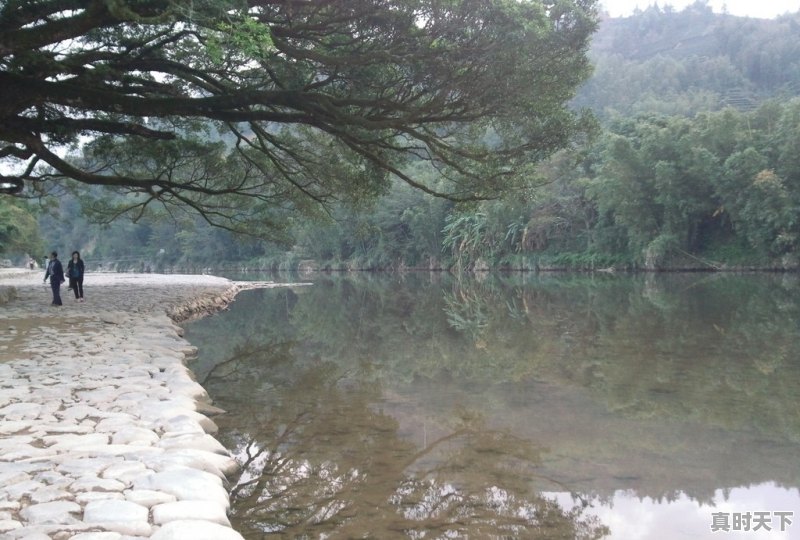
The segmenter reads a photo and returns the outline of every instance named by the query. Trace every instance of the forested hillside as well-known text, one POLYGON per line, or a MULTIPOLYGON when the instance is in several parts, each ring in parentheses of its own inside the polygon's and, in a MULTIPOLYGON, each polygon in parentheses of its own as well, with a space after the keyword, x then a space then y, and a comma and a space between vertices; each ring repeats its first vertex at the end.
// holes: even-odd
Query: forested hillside
POLYGON ((594 38, 591 56, 595 64, 594 76, 582 90, 576 102, 580 106, 590 107, 603 119, 615 114, 693 114, 729 107, 750 111, 767 98, 785 99, 800 94, 800 20, 797 14, 772 20, 745 18, 715 13, 702 2, 697 2, 680 12, 652 7, 631 17, 603 20, 594 38))
MULTIPOLYGON (((701 1, 681 11, 651 8, 627 18, 602 20, 591 50, 596 72, 572 102, 576 108, 591 108, 598 121, 595 136, 532 169, 527 185, 498 200, 457 204, 396 183, 373 204, 335 204, 314 219, 289 217, 285 235, 271 243, 231 235, 188 215, 136 224, 117 220, 106 226, 91 225, 81 213, 79 201, 65 194, 59 207, 38 219, 47 246, 83 250, 86 260, 145 268, 236 266, 253 268, 311 266, 336 269, 433 268, 722 268, 726 267, 797 268, 800 251, 800 36, 800 12, 769 21, 714 13, 701 1)), ((437 179, 431 169, 417 173, 435 187, 437 179)))

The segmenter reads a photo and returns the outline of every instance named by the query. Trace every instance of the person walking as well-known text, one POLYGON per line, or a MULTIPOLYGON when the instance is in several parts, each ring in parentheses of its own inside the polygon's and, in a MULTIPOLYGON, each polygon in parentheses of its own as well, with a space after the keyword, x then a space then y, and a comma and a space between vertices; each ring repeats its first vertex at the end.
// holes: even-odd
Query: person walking
POLYGON ((67 276, 69 279, 69 286, 74 292, 76 301, 80 302, 84 302, 83 289, 84 267, 84 261, 81 259, 78 251, 74 251, 68 264, 67 271, 67 276))
POLYGON ((62 306, 62 301, 60 295, 60 285, 65 281, 63 267, 57 256, 57 252, 53 251, 50 256, 50 261, 48 265, 44 279, 45 283, 50 277, 50 284, 53 295, 53 300, 52 305, 57 306, 62 306))

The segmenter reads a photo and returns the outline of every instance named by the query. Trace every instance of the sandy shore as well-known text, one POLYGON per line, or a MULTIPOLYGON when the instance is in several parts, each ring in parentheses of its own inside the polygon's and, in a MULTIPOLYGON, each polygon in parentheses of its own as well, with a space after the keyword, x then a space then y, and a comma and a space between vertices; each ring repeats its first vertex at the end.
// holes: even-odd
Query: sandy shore
POLYGON ((184 361, 195 352, 174 321, 216 310, 231 300, 242 286, 214 276, 135 274, 87 274, 85 282, 86 303, 76 303, 71 291, 62 286, 63 307, 52 307, 50 288, 42 283, 42 272, 0 271, 0 431, 0 538, 34 540, 52 539, 99 540, 223 540, 243 538, 231 528, 226 515, 230 503, 225 479, 237 466, 225 448, 213 437, 216 427, 209 415, 215 412, 204 389, 194 381, 184 361))

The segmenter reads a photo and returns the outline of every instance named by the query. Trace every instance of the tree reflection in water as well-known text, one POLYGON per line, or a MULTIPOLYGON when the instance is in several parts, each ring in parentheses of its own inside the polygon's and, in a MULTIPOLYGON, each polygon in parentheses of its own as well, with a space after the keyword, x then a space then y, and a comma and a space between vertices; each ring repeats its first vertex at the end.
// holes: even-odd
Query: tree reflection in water
POLYGON ((476 282, 415 276, 319 278, 312 288, 243 292, 227 314, 191 323, 186 337, 201 350, 192 367, 217 404, 232 413, 217 419, 222 440, 246 465, 233 483, 233 522, 246 537, 321 538, 598 538, 607 530, 581 501, 609 502, 620 489, 635 497, 669 501, 684 495, 702 504, 711 504, 716 491, 769 482, 788 487, 800 486, 796 457, 800 447, 800 297, 795 276, 734 276, 730 275, 507 277, 476 282), (572 492, 575 506, 560 507, 541 493, 572 492))
POLYGON ((486 427, 479 414, 465 410, 457 411, 450 429, 421 448, 400 433, 399 421, 380 410, 381 392, 379 384, 362 385, 349 373, 341 373, 336 364, 318 360, 300 369, 290 367, 294 360, 290 343, 240 348, 222 368, 213 371, 204 384, 213 390, 215 384, 234 385, 242 399, 235 404, 237 414, 219 419, 225 443, 239 459, 243 469, 232 479, 232 525, 248 539, 265 537, 298 538, 601 538, 608 530, 594 517, 584 515, 585 503, 568 510, 535 491, 539 461, 539 447, 531 441, 486 427), (270 388, 264 389, 264 373, 272 374, 270 388))

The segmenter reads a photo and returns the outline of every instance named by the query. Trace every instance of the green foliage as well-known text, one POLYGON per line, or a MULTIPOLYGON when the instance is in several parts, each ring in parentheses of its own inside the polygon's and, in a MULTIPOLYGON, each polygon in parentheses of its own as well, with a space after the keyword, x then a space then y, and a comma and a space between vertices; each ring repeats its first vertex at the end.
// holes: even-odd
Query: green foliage
POLYGON ((448 215, 445 220, 445 226, 442 231, 443 235, 443 249, 448 250, 454 255, 458 268, 465 268, 475 263, 479 258, 488 253, 491 248, 490 239, 487 233, 487 215, 481 212, 467 212, 448 215))
POLYGON ((139 225, 111 223, 102 234, 88 230, 75 201, 65 197, 61 207, 66 225, 46 225, 54 245, 95 246, 99 257, 124 257, 119 251, 128 250, 163 265, 183 264, 213 266, 249 261, 259 267, 289 267, 311 260, 316 267, 336 269, 441 268, 479 269, 489 267, 529 269, 538 268, 700 267, 710 268, 757 260, 768 266, 790 264, 798 257, 799 237, 800 177, 794 168, 793 146, 800 126, 800 99, 783 104, 770 101, 752 112, 724 111, 703 113, 693 118, 649 116, 614 121, 598 139, 572 152, 561 152, 542 164, 529 176, 528 187, 500 200, 458 205, 429 196, 404 184, 395 183, 374 203, 336 205, 329 214, 318 213, 306 219, 286 214, 281 220, 285 249, 260 242, 234 241, 227 231, 212 231, 198 219, 148 219, 139 225), (750 258, 740 253, 743 240, 753 252, 750 258))
POLYGON ((217 26, 217 33, 210 34, 205 45, 209 56, 214 63, 218 65, 222 64, 226 50, 240 51, 244 58, 265 58, 274 47, 269 26, 256 20, 247 18, 237 22, 220 22, 217 26))
POLYGON ((583 270, 597 270, 623 268, 629 267, 632 263, 625 255, 602 253, 584 252, 576 253, 565 252, 554 255, 545 254, 538 259, 538 263, 539 267, 550 268, 561 268, 583 270))
POLYGON ((24 202, 6 197, 0 197, 0 254, 7 256, 13 256, 28 255, 38 259, 44 250, 36 215, 30 206, 24 202))
MULTIPOLYGON (((92 0, 85 2, 5 2, 0 5, 0 85, 10 97, 0 107, 0 167, 4 183, 30 197, 58 196, 65 187, 87 192, 87 212, 107 223, 124 215, 133 218, 200 217, 208 223, 242 235, 283 242, 292 218, 318 219, 320 213, 338 213, 337 205, 354 206, 373 203, 397 182, 452 201, 476 201, 494 197, 523 183, 530 166, 583 136, 592 123, 588 116, 567 106, 591 70, 587 55, 588 41, 596 26, 595 0, 469 1, 414 0, 325 2, 245 2, 238 0, 92 0)), ((397 259, 390 249, 373 259, 382 265, 397 259)), ((359 230, 365 240, 378 230, 371 225, 359 230)))
POLYGON ((762 170, 756 175, 748 189, 747 198, 741 213, 741 224, 749 241, 754 247, 765 249, 772 254, 779 255, 794 251, 798 245, 797 230, 797 208, 793 203, 789 192, 786 188, 783 181, 771 170, 762 170))
POLYGON ((753 110, 764 98, 796 95, 800 89, 800 45, 796 39, 800 14, 789 15, 772 20, 733 17, 725 14, 715 15, 707 5, 697 2, 681 11, 651 7, 630 17, 603 20, 595 36, 591 55, 595 63, 594 77, 580 90, 577 105, 593 108, 600 117, 611 118, 615 115, 657 114, 694 116, 699 113, 733 107, 742 110, 753 110))
MULTIPOLYGON (((267 172, 278 204, 237 201, 234 196, 197 197, 202 204, 212 201, 236 220, 230 225, 254 230, 274 243, 237 239, 225 232, 210 232, 201 220, 164 208, 144 194, 121 193, 111 199, 94 190, 80 196, 84 208, 103 214, 125 211, 136 218, 146 205, 148 216, 135 226, 111 224, 101 232, 87 225, 73 199, 62 199, 60 223, 44 226, 51 244, 94 248, 98 257, 123 258, 125 251, 159 265, 219 266, 227 262, 264 268, 391 269, 418 268, 503 269, 714 268, 740 265, 782 268, 800 265, 800 98, 789 99, 800 87, 794 35, 788 32, 798 15, 767 22, 714 14, 698 3, 682 11, 650 9, 627 19, 604 20, 592 46, 598 69, 574 103, 593 106, 605 123, 602 129, 541 161, 469 165, 473 179, 494 191, 507 171, 515 171, 511 189, 496 199, 459 203, 432 197, 375 166, 370 159, 347 152, 325 134, 306 127, 282 128, 280 153, 298 158, 289 169, 243 142, 272 144, 271 134, 257 131, 212 144, 219 132, 183 120, 175 124, 194 136, 162 145, 142 140, 123 148, 104 138, 87 145, 86 163, 93 163, 95 150, 132 176, 158 170, 232 186, 249 175, 267 172), (323 178, 337 200, 327 199, 323 209, 300 188, 323 178), (297 186, 292 171, 299 171, 310 183, 297 186), (762 63, 781 62, 782 74, 762 63), (241 152, 229 152, 238 142, 241 152)), ((469 143, 470 150, 497 149, 531 126, 481 123, 447 132, 446 139, 469 143)), ((418 147, 408 159, 397 161, 397 176, 416 179, 427 190, 441 193, 452 186, 452 167, 431 163, 418 147)), ((220 39, 240 40, 234 50, 258 47, 269 55, 278 38, 259 25, 218 26, 234 24, 223 18, 215 27, 220 39)), ((519 21, 503 20, 504 29, 534 37, 545 31, 537 14, 529 13, 519 21)), ((404 76, 374 58, 359 68, 380 79, 404 76)), ((457 45, 456 35, 440 35, 429 46, 451 52, 457 45)), ((525 105, 534 113, 547 105, 533 99, 525 105)), ((325 46, 340 51, 337 38, 329 35, 325 46)), ((510 10, 535 10, 535 6, 510 3, 510 10)))

